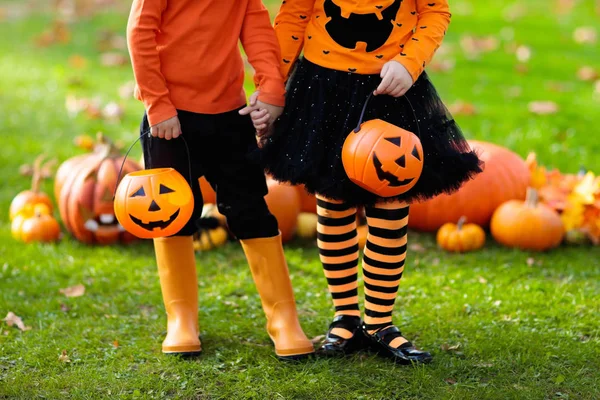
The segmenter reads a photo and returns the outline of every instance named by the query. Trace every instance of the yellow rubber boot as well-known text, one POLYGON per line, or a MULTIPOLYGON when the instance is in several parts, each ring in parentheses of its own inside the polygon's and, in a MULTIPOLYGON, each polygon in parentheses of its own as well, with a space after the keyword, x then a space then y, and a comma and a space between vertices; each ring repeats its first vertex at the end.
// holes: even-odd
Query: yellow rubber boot
POLYGON ((171 237, 154 239, 154 244, 163 298, 168 320, 167 335, 162 345, 162 353, 189 355, 198 355, 201 351, 201 344, 199 339, 198 320, 198 290, 193 240, 191 236, 175 236, 171 237))
POLYGON ((308 339, 299 324, 295 301, 287 265, 282 246, 281 235, 275 237, 241 240, 241 243, 250 267, 256 287, 258 291, 267 320, 267 331, 274 343, 277 356, 282 359, 295 359, 302 358, 314 352, 313 344, 308 339))

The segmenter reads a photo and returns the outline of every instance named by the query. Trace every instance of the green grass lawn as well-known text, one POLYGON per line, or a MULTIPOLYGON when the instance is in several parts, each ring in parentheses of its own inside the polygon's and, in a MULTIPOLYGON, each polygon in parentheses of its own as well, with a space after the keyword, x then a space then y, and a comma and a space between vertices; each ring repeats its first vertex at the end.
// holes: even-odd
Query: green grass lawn
MULTIPOLYGON (((393 399, 593 399, 600 398, 600 248, 564 247, 541 255, 503 249, 489 241, 484 250, 470 255, 448 255, 437 249, 432 235, 411 233, 412 246, 394 317, 409 338, 435 355, 435 363, 422 367, 399 367, 364 353, 347 360, 317 359, 297 364, 280 363, 274 356, 261 308, 245 260, 237 242, 197 257, 200 289, 200 316, 204 353, 199 359, 187 360, 163 356, 159 349, 165 330, 165 317, 150 242, 126 247, 89 247, 67 238, 57 245, 24 245, 11 239, 7 213, 12 196, 28 187, 28 180, 18 175, 19 166, 43 152, 63 160, 79 152, 71 143, 76 134, 101 132, 128 143, 134 139, 143 109, 136 101, 119 99, 118 88, 133 78, 129 67, 101 67, 96 41, 101 29, 123 33, 127 14, 111 11, 74 23, 71 44, 36 48, 32 39, 48 27, 49 14, 9 12, 22 3, 2 1, 5 18, 0 24, 0 140, 0 319, 11 310, 33 328, 23 333, 0 322, 0 399, 118 398, 393 399), (108 123, 79 116, 71 119, 64 107, 67 93, 121 103, 125 112, 121 123, 108 123), (81 283, 87 287, 84 297, 66 298, 58 289, 81 283), (85 68, 70 67, 68 58, 75 54, 88 58, 85 68), (71 362, 58 361, 65 349, 71 362)), ((460 100, 476 105, 476 115, 456 117, 468 137, 507 145, 523 156, 534 149, 542 162, 574 173, 581 165, 600 173, 599 98, 592 83, 577 80, 576 73, 583 64, 600 68, 599 45, 574 43, 573 32, 579 26, 598 26, 593 1, 579 1, 571 12, 561 17, 554 12, 555 3, 538 0, 519 3, 454 1, 454 19, 446 41, 450 52, 442 57, 457 61, 453 71, 430 73, 444 99, 450 104, 460 100), (472 59, 459 46, 464 35, 493 36, 499 40, 497 49, 472 59), (537 100, 554 100, 561 109, 555 114, 540 117, 528 112, 528 103, 537 100), (506 51, 513 42, 532 49, 526 72, 519 72, 515 55, 506 51), (522 14, 512 22, 505 18, 517 10, 522 14)), ((314 244, 297 242, 286 247, 303 327, 311 338, 324 333, 333 311, 314 244)), ((51 182, 44 187, 51 194, 51 182)))

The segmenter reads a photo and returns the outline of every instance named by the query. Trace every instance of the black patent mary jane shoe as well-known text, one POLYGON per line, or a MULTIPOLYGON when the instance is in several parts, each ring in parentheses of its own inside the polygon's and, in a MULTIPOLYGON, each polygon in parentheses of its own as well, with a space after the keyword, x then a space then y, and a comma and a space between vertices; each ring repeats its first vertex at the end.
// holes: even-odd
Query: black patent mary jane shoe
POLYGON ((354 316, 341 315, 334 318, 333 322, 330 325, 326 336, 318 351, 319 354, 329 356, 342 356, 347 355, 362 349, 365 345, 365 340, 363 330, 360 328, 362 323, 360 317, 354 316), (351 337, 346 339, 332 333, 334 328, 339 328, 344 329, 352 333, 351 337))
POLYGON ((411 342, 406 342, 397 348, 392 347, 388 344, 398 337, 403 337, 399 329, 394 325, 376 332, 373 334, 368 334, 363 325, 364 335, 370 340, 370 347, 380 355, 393 360, 398 364, 409 365, 415 363, 429 363, 432 361, 432 357, 430 353, 416 349, 411 342))

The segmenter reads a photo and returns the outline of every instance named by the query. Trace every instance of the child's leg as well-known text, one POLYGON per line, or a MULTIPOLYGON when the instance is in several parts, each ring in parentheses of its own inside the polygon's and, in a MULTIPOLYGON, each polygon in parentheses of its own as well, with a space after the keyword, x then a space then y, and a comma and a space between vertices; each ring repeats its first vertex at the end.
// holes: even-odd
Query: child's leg
POLYGON ((408 206, 406 203, 394 202, 366 208, 368 231, 367 241, 364 253, 363 264, 363 270, 365 290, 365 310, 364 325, 366 331, 384 354, 393 358, 399 362, 407 362, 414 361, 426 362, 431 359, 430 353, 421 352, 415 349, 409 341, 402 336, 400 332, 392 323, 392 314, 405 264, 407 241, 408 206))
MULTIPOLYGON (((359 251, 357 233, 356 209, 340 202, 326 199, 318 196, 317 204, 318 222, 318 244, 320 257, 335 309, 335 317, 344 316, 350 316, 357 317, 357 322, 360 323, 360 311, 358 301, 357 280, 359 251)), ((329 334, 344 339, 350 339, 354 334, 353 329, 348 329, 342 326, 331 327, 329 334)))
MULTIPOLYGON (((192 236, 195 231, 195 221, 200 217, 202 208, 202 196, 196 180, 191 184, 194 197, 194 211, 192 217, 186 226, 175 236, 155 239, 154 244, 163 299, 168 318, 167 335, 162 345, 162 352, 167 353, 175 353, 188 355, 200 353, 201 348, 198 325, 198 290, 194 250, 192 236)), ((174 168, 189 181, 189 166, 184 143, 181 139, 166 140, 144 136, 142 142, 146 169, 169 167, 174 168)), ((190 146, 193 180, 202 173, 194 162, 194 142, 193 137, 186 137, 190 146)), ((191 121, 183 115, 179 115, 183 132, 189 130, 191 121)), ((142 132, 149 130, 146 117, 142 124, 142 132)))
POLYGON ((227 218, 228 225, 233 234, 240 240, 248 261, 262 304, 267 320, 267 330, 275 345, 276 354, 282 359, 297 358, 314 352, 314 347, 303 332, 298 320, 294 296, 276 219, 269 211, 264 198, 267 193, 264 171, 259 165, 248 158, 248 152, 256 148, 255 131, 249 117, 240 116, 236 110, 213 117, 219 132, 204 143, 206 161, 207 179, 216 190, 219 211, 227 218))

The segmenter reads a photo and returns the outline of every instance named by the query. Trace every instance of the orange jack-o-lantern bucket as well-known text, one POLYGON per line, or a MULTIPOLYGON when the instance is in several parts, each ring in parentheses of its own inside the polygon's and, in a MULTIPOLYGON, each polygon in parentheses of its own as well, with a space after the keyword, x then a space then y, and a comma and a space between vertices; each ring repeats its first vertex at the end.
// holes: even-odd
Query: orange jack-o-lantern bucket
POLYGON ((423 149, 419 138, 411 132, 379 119, 370 120, 362 123, 363 116, 370 97, 368 97, 363 108, 358 125, 348 136, 344 143, 342 151, 342 162, 346 173, 351 181, 363 188, 381 197, 390 197, 404 194, 414 187, 420 177, 423 167, 423 149))
POLYGON ((120 224, 130 233, 141 238, 154 238, 170 236, 175 234, 187 224, 192 214, 194 207, 194 200, 192 191, 186 179, 178 172, 172 168, 157 168, 129 173, 120 182, 115 192, 114 207, 115 215, 120 224))

